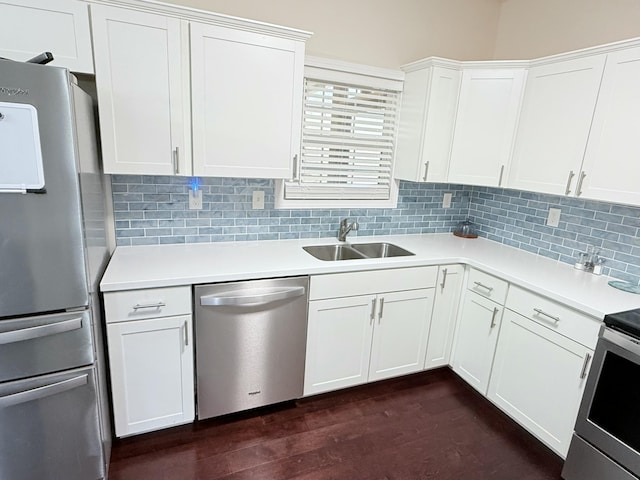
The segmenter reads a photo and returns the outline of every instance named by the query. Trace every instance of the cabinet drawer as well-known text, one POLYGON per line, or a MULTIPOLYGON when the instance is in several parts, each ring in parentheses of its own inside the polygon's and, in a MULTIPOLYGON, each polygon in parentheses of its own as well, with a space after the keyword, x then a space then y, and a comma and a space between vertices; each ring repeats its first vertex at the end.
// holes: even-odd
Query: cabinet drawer
POLYGON ((594 349, 596 344, 601 323, 593 317, 584 314, 552 300, 516 286, 511 286, 506 304, 507 308, 541 324, 589 348, 594 349))
POLYGON ((400 291, 435 287, 437 279, 438 267, 431 266, 429 267, 421 267, 368 271, 311 276, 310 285, 310 300, 314 300, 362 295, 374 293, 400 291))
POLYGON ((468 279, 467 288, 472 291, 477 293, 498 303, 504 305, 507 294, 508 286, 509 286, 508 282, 483 272, 475 269, 471 269, 468 279))
POLYGON ((192 310, 191 291, 191 286, 174 287, 136 290, 117 292, 109 292, 104 294, 105 311, 107 323, 112 323, 150 318, 154 318, 186 314, 190 314, 192 310))

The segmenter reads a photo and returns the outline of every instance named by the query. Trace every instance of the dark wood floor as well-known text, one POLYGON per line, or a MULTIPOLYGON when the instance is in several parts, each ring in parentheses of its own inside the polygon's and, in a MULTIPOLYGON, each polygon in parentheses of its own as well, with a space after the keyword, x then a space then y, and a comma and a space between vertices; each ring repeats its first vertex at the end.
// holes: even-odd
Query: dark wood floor
POLYGON ((315 397, 247 413, 233 415, 116 441, 113 450, 109 480, 195 480, 230 479, 384 480, 533 480, 560 479, 562 461, 447 369, 440 369, 315 397))

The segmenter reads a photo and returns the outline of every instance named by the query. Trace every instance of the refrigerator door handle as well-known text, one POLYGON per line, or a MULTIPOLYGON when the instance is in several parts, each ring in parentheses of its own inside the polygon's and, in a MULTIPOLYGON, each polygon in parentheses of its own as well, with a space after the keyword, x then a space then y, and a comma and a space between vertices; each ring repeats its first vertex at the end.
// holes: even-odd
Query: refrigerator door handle
POLYGON ((9 344, 18 342, 57 334, 82 328, 82 317, 78 317, 60 322, 34 327, 26 328, 0 333, 0 345, 9 344))
POLYGON ((40 399, 61 393, 88 384, 88 375, 84 374, 73 378, 48 385, 0 397, 0 408, 4 408, 40 399))

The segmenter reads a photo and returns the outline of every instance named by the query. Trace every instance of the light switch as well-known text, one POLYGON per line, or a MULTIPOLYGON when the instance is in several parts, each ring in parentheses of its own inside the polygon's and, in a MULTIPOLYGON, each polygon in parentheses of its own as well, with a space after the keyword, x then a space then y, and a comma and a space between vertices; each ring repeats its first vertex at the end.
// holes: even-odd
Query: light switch
POLYGON ((264 209, 265 197, 264 191, 256 190, 257 191, 253 191, 252 208, 261 210, 264 209))
POLYGON ((561 214, 561 210, 556 208, 550 208, 548 213, 547 224, 548 226, 557 227, 559 226, 559 223, 561 214))
POLYGON ((451 207, 452 197, 452 193, 445 193, 443 198, 443 202, 442 207, 445 208, 449 208, 451 207))
POLYGON ((199 210, 203 208, 203 199, 202 190, 198 189, 198 190, 189 189, 189 210, 199 210))

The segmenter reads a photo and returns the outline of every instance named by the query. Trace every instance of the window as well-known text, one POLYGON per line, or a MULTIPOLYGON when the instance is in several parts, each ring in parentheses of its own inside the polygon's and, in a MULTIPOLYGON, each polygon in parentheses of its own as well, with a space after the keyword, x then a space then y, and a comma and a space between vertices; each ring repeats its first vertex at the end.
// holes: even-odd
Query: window
POLYGON ((354 201, 371 200, 394 201, 393 160, 401 82, 387 80, 360 74, 341 74, 332 69, 314 68, 307 67, 305 71, 301 153, 294 168, 294 179, 284 182, 282 193, 286 203, 291 200, 305 200, 305 207, 313 206, 318 201, 339 201, 340 206, 352 206, 354 201))

